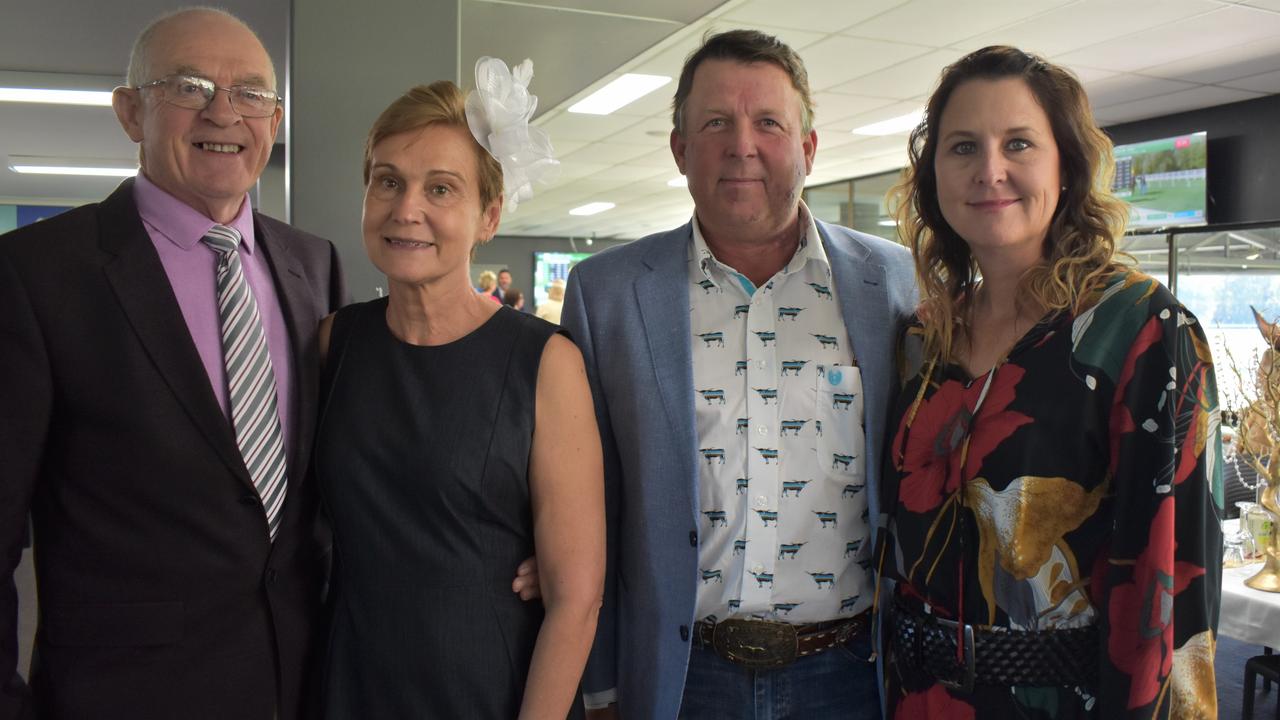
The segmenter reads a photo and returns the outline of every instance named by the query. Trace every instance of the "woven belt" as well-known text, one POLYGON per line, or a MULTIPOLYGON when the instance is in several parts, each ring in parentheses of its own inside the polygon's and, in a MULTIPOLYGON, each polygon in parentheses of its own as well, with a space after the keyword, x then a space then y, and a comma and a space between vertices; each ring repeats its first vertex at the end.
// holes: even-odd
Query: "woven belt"
POLYGON ((695 638, 700 645, 713 648, 719 656, 733 663, 752 669, 774 668, 786 665, 799 658, 816 654, 845 643, 868 626, 869 610, 853 618, 809 624, 795 625, 783 622, 733 618, 713 624, 701 621, 695 623, 695 638))
POLYGON ((922 668, 947 687, 970 692, 975 684, 1006 686, 1073 686, 1096 687, 1099 651, 1099 634, 1096 626, 1035 631, 978 628, 920 613, 896 602, 894 615, 894 654, 909 666, 922 668), (964 637, 964 661, 957 659, 957 634, 964 637))

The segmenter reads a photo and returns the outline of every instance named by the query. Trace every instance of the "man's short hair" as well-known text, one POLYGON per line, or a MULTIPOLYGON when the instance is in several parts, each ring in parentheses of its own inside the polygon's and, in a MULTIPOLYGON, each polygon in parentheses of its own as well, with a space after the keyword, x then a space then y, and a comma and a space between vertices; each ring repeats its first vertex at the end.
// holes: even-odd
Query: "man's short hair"
MULTIPOLYGON (((135 87, 156 79, 146 76, 150 70, 148 57, 151 43, 164 25, 178 17, 193 13, 204 13, 218 15, 235 22, 247 30, 265 47, 255 31, 242 20, 233 14, 220 8, 205 6, 191 6, 166 13, 156 18, 139 33, 132 47, 126 77, 126 86, 135 87)), ((276 77, 273 65, 268 53, 269 81, 273 90, 276 85, 276 77)))
POLYGON ((738 29, 705 36, 703 44, 686 58, 679 80, 673 102, 673 125, 676 131, 683 135, 683 109, 691 91, 695 70, 704 60, 728 60, 745 64, 754 63, 771 63, 786 72, 802 101, 802 129, 806 134, 813 128, 814 113, 807 73, 802 60, 795 51, 776 37, 756 30, 738 29))

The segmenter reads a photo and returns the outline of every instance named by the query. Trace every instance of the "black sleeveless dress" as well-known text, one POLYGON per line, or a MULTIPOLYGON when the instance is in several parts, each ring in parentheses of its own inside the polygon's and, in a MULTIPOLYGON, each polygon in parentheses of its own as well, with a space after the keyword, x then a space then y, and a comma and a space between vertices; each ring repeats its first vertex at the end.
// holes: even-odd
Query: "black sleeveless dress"
POLYGON ((386 298, 345 308, 335 316, 326 377, 326 398, 316 442, 317 481, 333 525, 335 556, 330 598, 332 624, 324 673, 325 717, 334 719, 513 718, 517 715, 543 611, 541 602, 523 602, 509 589, 518 563, 535 552, 527 470, 533 429, 536 382, 542 350, 557 326, 504 307, 472 333, 447 345, 426 347, 401 343, 387 329, 386 298))

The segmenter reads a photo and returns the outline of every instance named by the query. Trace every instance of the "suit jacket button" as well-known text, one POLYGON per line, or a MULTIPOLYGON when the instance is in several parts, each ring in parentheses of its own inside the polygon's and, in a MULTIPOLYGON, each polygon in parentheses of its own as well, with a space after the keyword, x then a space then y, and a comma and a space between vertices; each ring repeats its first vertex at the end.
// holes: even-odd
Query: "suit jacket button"
POLYGON ((689 532, 689 540, 692 547, 697 547, 698 543, 698 538, 696 530, 689 532))
POLYGON ((689 627, 686 625, 681 625, 679 629, 680 636, 682 641, 688 641, 689 637, 689 627))
POLYGON ((239 501, 241 504, 248 505, 254 505, 261 506, 261 501, 258 495, 251 493, 247 493, 240 496, 239 501))

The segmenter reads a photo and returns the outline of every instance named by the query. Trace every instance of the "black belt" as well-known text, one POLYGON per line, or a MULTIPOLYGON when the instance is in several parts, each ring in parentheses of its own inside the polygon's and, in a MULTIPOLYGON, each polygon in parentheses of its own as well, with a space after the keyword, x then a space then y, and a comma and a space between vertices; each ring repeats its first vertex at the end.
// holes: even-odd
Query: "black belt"
POLYGON ((798 658, 816 654, 845 643, 867 627, 868 610, 852 618, 800 625, 774 621, 732 618, 714 624, 701 621, 695 623, 695 638, 700 645, 713 648, 719 656, 731 662, 753 669, 767 669, 787 665, 798 658))
POLYGON ((1099 660, 1099 634, 1096 626, 1030 631, 999 628, 988 629, 946 620, 920 613, 897 601, 894 611, 894 654, 897 662, 923 669, 945 686, 969 693, 975 684, 1005 686, 1072 686, 1095 687, 1099 660), (964 649, 963 662, 957 656, 957 635, 963 635, 964 649))

